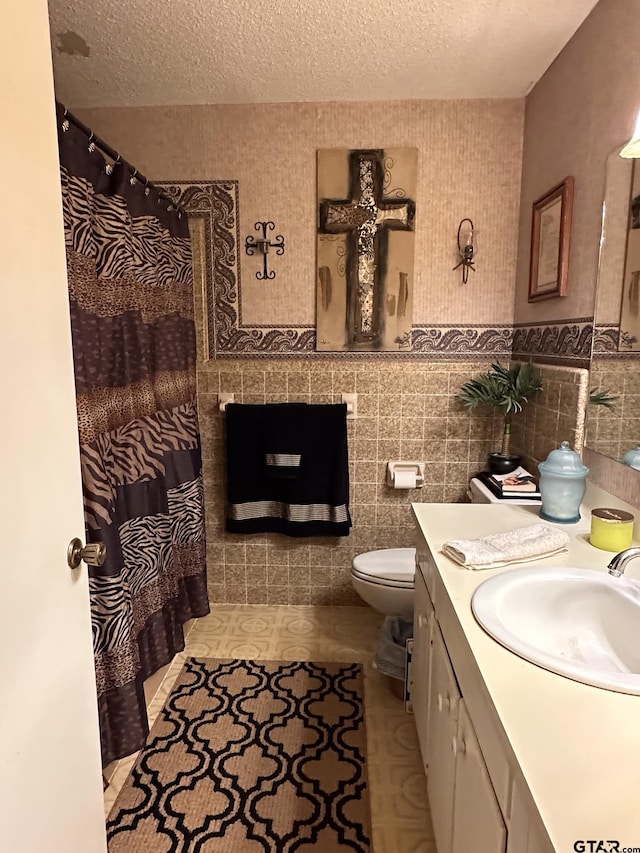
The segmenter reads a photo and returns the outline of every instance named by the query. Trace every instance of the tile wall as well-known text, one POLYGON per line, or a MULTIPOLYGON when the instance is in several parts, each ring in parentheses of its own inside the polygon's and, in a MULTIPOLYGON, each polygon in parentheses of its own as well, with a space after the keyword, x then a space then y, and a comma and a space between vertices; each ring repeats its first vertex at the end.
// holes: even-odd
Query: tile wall
POLYGON ((638 377, 640 370, 640 363, 638 359, 614 359, 610 360, 594 359, 591 372, 591 385, 596 389, 608 390, 617 397, 613 410, 600 406, 590 406, 588 439, 590 448, 596 452, 619 461, 625 452, 640 445, 640 401, 638 377))
POLYGON ((583 461, 590 470, 589 481, 595 485, 636 507, 640 507, 640 474, 635 470, 591 449, 587 446, 583 455, 583 461))
POLYGON ((546 459, 550 451, 560 446, 562 441, 568 441, 573 449, 581 455, 584 444, 585 422, 589 385, 589 371, 585 369, 559 366, 538 365, 543 385, 542 389, 512 422, 512 447, 536 464, 546 459))
POLYGON ((640 444, 640 396, 638 392, 639 361, 631 358, 611 359, 593 358, 591 373, 591 387, 595 389, 606 389, 617 396, 613 412, 601 406, 589 406, 587 433, 588 446, 584 458, 585 463, 590 469, 590 481, 635 506, 640 508, 640 473, 618 462, 626 451, 640 444))
POLYGON ((262 604, 360 604, 351 587, 350 570, 354 555, 374 548, 412 546, 415 539, 410 502, 463 502, 470 476, 484 468, 487 455, 499 445, 500 418, 486 412, 468 412, 455 397, 461 383, 489 367, 486 362, 468 361, 445 362, 319 359, 210 360, 199 365, 198 378, 207 519, 208 567, 211 602, 262 604), (340 402, 342 392, 358 394, 358 418, 349 422, 349 451, 353 529, 349 537, 296 540, 275 534, 235 535, 224 532, 226 482, 225 471, 224 414, 218 411, 217 392, 234 392, 236 403, 295 402, 321 403, 340 402), (426 461, 426 485, 419 490, 395 490, 384 485, 386 460, 403 458, 426 461))

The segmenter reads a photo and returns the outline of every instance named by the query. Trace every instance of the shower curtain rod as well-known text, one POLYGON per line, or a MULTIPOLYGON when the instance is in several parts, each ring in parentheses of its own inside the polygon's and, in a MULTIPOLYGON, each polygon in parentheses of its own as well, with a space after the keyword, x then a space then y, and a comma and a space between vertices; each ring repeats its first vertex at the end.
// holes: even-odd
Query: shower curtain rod
POLYGON ((146 187, 152 188, 158 194, 159 198, 169 203, 173 209, 181 213, 187 213, 172 198, 137 170, 114 149, 67 109, 62 103, 56 100, 56 104, 63 112, 63 117, 72 123, 87 136, 90 141, 113 161, 118 162, 127 168, 136 179, 146 187))

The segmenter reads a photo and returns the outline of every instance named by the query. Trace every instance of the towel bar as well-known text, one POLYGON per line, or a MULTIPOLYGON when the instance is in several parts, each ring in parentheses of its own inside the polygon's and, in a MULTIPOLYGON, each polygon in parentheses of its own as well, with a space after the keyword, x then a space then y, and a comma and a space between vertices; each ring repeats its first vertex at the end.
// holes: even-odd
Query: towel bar
MULTIPOLYGON (((355 419, 357 416, 357 394, 349 394, 343 393, 341 396, 341 401, 347 405, 347 419, 355 419)), ((235 393, 221 392, 218 395, 218 406, 220 411, 225 413, 228 403, 235 403, 235 393)))
POLYGON ((218 399, 219 409, 221 412, 225 412, 228 404, 235 402, 235 393, 228 393, 222 392, 218 394, 218 399))

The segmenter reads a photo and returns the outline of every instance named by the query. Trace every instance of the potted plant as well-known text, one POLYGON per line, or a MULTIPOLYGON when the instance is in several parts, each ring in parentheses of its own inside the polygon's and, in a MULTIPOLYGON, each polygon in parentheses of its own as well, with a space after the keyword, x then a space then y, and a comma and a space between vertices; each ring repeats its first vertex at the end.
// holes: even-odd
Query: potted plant
POLYGON ((501 451, 489 455, 489 468, 492 473, 508 473, 518 466, 520 457, 510 455, 511 419, 513 414, 521 411, 531 396, 541 390, 542 384, 540 377, 531 362, 517 364, 510 368, 505 367, 498 363, 492 363, 491 370, 463 384, 457 397, 471 410, 479 406, 486 406, 502 410, 504 414, 504 424, 501 451))

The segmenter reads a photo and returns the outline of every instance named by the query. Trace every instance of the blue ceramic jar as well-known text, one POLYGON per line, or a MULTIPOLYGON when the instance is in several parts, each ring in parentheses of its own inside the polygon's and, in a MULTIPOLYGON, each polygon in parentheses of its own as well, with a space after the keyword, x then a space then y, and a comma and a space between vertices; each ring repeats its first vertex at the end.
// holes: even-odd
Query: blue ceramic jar
POLYGON ((559 449, 551 451, 544 462, 539 463, 539 488, 542 500, 540 515, 545 520, 562 523, 574 523, 580 520, 580 505, 586 489, 586 480, 589 470, 583 463, 579 455, 572 450, 568 442, 564 441, 559 449))

